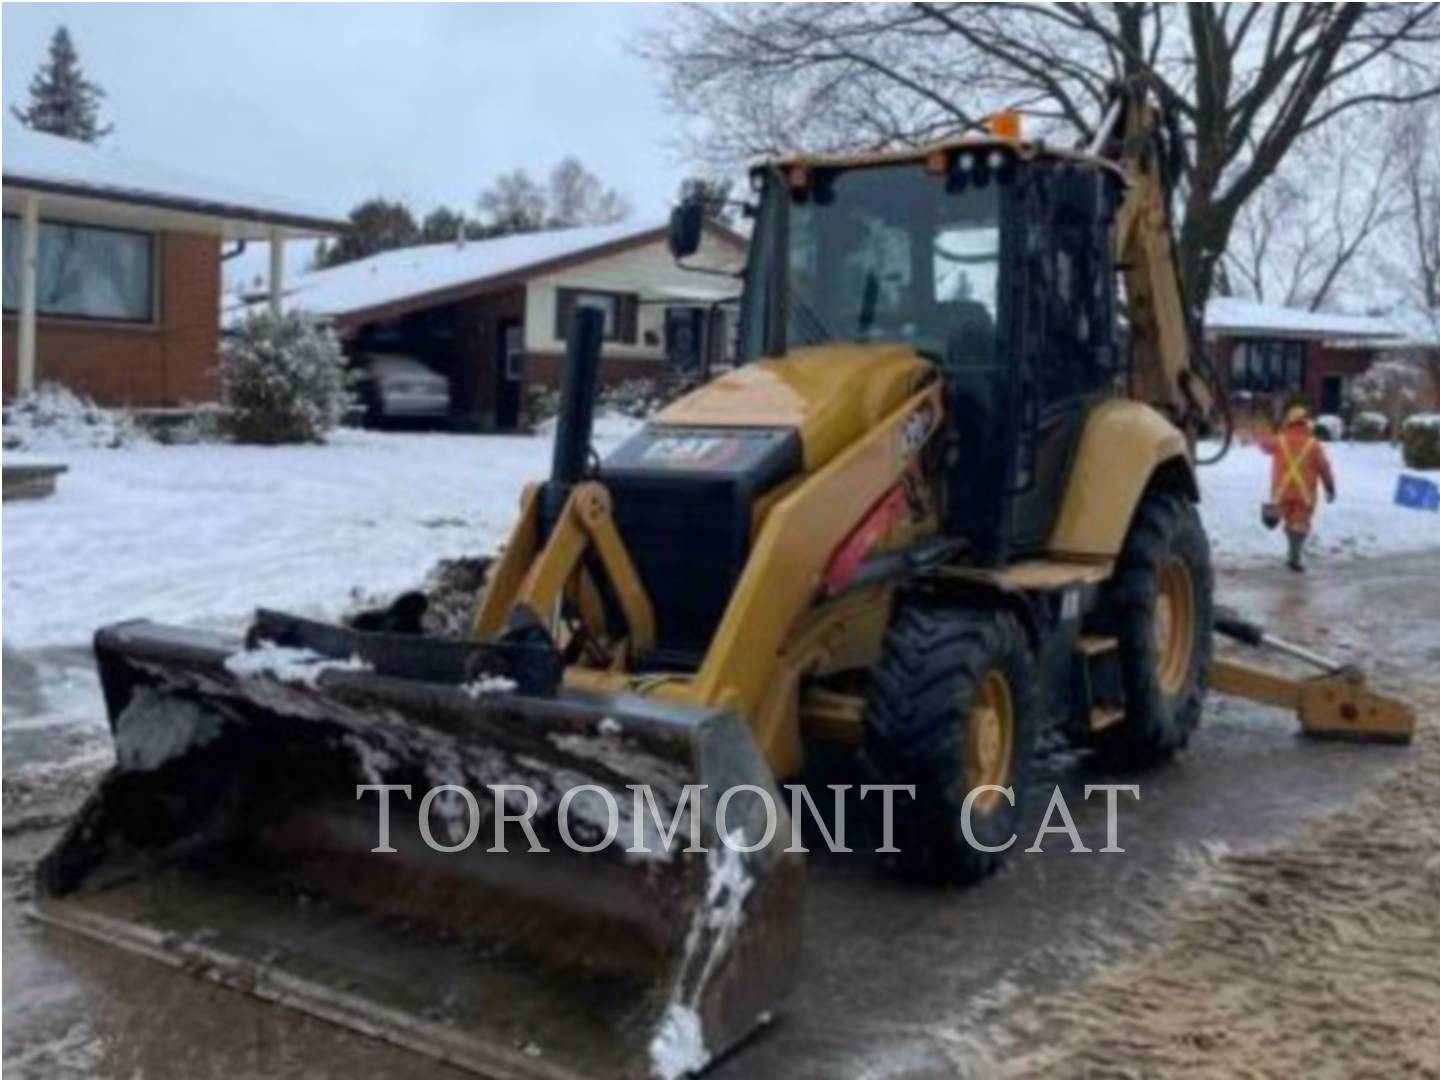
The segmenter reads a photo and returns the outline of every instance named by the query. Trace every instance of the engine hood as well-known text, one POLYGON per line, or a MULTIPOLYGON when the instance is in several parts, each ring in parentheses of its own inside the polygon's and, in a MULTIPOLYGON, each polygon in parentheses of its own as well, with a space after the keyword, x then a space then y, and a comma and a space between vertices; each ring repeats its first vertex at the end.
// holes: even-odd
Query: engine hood
POLYGON ((725 427, 790 428, 800 434, 806 471, 822 466, 917 391, 935 370, 908 346, 892 343, 833 343, 794 350, 781 357, 762 360, 735 369, 672 403, 651 420, 652 425, 694 428, 725 427))

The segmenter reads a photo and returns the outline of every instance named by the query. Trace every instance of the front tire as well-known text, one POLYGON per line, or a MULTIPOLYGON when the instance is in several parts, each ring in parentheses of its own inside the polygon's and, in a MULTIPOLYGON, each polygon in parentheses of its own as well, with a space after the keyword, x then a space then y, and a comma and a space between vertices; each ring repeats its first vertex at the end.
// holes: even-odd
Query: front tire
MULTIPOLYGON (((971 883, 997 869, 1004 853, 982 850, 968 842, 962 827, 962 810, 967 794, 984 783, 1012 789, 1013 803, 998 791, 983 791, 974 801, 969 814, 972 836, 981 844, 992 847, 1005 844, 1015 834, 1028 792, 1032 758, 1041 717, 1034 664, 1026 634, 1010 613, 899 606, 886 636, 882 656, 871 678, 860 764, 862 783, 915 785, 915 799, 893 793, 893 843, 900 851, 886 856, 890 867, 906 877, 937 883, 971 883)), ((877 843, 883 836, 881 793, 875 792, 860 802, 877 843)))
POLYGON ((1157 492, 1147 495, 1138 507, 1105 602, 1106 620, 1116 637, 1125 701, 1125 719, 1100 733, 1099 748, 1119 765, 1147 765, 1167 759, 1185 746, 1198 724, 1208 686, 1213 644, 1213 577, 1208 539, 1194 503, 1179 494, 1157 492))

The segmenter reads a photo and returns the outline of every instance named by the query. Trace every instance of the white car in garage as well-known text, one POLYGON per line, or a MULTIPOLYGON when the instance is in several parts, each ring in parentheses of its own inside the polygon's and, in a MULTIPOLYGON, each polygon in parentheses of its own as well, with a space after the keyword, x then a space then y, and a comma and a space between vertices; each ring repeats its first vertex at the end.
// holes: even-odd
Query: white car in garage
POLYGON ((390 353, 370 353, 361 358, 360 396, 365 408, 365 422, 367 426, 378 426, 401 421, 443 421, 448 417, 450 409, 450 386, 448 378, 434 370, 415 357, 390 353))

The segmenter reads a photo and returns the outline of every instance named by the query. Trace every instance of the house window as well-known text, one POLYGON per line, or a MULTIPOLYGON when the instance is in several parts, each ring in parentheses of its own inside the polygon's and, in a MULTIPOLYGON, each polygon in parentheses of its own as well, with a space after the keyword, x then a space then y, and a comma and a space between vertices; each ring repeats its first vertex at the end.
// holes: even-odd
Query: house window
MULTIPOLYGON (((39 315, 135 322, 151 322, 154 314, 154 237, 145 233, 56 222, 40 222, 36 289, 37 311, 39 315)), ((4 269, 3 280, 3 308, 8 312, 19 310, 21 289, 22 225, 17 217, 5 216, 3 226, 4 269)))
POLYGON ((1304 344, 1300 341, 1272 339, 1242 339, 1236 343, 1231 360, 1229 387, 1233 390, 1255 393, 1280 394, 1298 392, 1303 388, 1304 374, 1304 344))
POLYGON ((556 338, 563 340, 567 338, 574 311, 579 306, 601 311, 604 316, 604 340, 632 344, 637 340, 637 313, 638 297, 634 294, 593 290, 582 290, 562 288, 557 290, 556 319, 556 338))

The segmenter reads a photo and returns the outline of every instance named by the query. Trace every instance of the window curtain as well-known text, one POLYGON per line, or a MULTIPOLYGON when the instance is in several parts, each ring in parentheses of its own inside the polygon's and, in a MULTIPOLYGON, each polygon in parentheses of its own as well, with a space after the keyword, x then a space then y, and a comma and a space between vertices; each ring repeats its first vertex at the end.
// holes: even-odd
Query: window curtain
MULTIPOLYGON (((37 276, 37 311, 45 315, 147 322, 153 316, 153 242, 148 234, 44 222, 40 224, 37 276)), ((4 308, 11 310, 19 307, 21 262, 21 221, 7 216, 4 222, 4 308)))
POLYGON ((21 223, 19 219, 7 216, 3 222, 3 306, 5 310, 18 310, 20 303, 20 280, 22 265, 22 250, 21 223))
POLYGON ((148 235, 46 223, 41 225, 37 296, 38 309, 47 313, 100 318, 147 320, 151 317, 151 241, 148 235))

